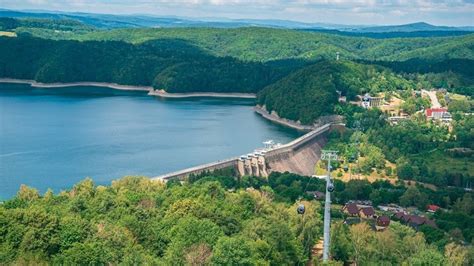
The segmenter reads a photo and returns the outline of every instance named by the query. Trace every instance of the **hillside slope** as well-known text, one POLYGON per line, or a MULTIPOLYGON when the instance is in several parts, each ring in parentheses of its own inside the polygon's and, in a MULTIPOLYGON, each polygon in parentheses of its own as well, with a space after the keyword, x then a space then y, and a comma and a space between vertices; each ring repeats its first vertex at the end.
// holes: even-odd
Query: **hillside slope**
POLYGON ((351 99, 355 98, 355 94, 361 94, 367 92, 373 92, 386 91, 398 89, 405 89, 413 85, 410 81, 406 80, 387 69, 376 65, 366 65, 348 61, 329 61, 323 60, 313 65, 306 67, 291 74, 279 81, 264 88, 258 95, 258 103, 265 106, 268 111, 276 111, 280 117, 298 121, 304 124, 310 124, 321 115, 332 113, 334 106, 337 101, 337 91, 351 99))
POLYGON ((364 37, 348 36, 318 32, 256 27, 247 27, 226 29, 222 28, 127 28, 111 30, 102 30, 85 25, 81 26, 79 22, 70 20, 34 19, 20 19, 0 18, 0 28, 7 28, 14 31, 19 35, 30 35, 50 39, 68 39, 86 41, 121 41, 138 44, 154 40, 178 39, 186 41, 215 56, 229 56, 247 61, 267 61, 289 59, 317 60, 323 58, 332 59, 338 51, 343 58, 350 59, 379 60, 406 60, 411 58, 436 59, 450 59, 455 58, 474 59, 474 53, 472 47, 474 40, 474 33, 463 36, 416 38, 373 39, 364 37))
POLYGON ((57 41, 24 37, 14 38, 0 37, 0 77, 31 79, 44 83, 89 81, 102 82, 110 82, 128 85, 145 85, 173 92, 208 91, 215 92, 256 92, 287 74, 288 69, 256 62, 245 62, 229 57, 215 57, 204 52, 195 46, 184 41, 170 39, 153 41, 137 45, 121 42, 109 41, 105 42, 93 41, 82 42, 67 40, 57 41))

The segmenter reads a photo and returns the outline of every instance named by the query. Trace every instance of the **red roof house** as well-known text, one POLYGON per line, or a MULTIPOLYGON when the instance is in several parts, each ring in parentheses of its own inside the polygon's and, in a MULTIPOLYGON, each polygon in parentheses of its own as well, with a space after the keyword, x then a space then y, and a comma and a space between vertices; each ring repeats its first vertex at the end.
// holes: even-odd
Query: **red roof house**
POLYGON ((359 212, 360 216, 364 218, 372 218, 375 214, 375 212, 373 208, 371 207, 364 207, 359 210, 359 212))
POLYGON ((427 206, 427 212, 429 212, 434 213, 440 209, 440 207, 436 205, 432 204, 431 204, 427 206))
POLYGON ((359 216, 359 209, 356 203, 347 203, 342 209, 344 212, 351 216, 359 216))
POLYGON ((383 215, 378 217, 377 216, 376 225, 376 229, 379 230, 383 230, 387 227, 389 226, 390 222, 390 218, 387 216, 383 215))
POLYGON ((427 119, 428 118, 442 119, 441 118, 449 111, 445 108, 429 108, 425 111, 427 119))

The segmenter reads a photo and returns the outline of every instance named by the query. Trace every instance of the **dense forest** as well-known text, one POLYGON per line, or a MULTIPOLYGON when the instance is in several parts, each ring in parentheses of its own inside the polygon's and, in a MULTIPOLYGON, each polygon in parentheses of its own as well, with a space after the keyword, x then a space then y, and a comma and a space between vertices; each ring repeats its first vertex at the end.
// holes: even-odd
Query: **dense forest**
POLYGON ((94 40, 109 41, 122 41, 137 44, 159 39, 178 39, 187 41, 216 56, 229 56, 247 61, 270 61, 294 58, 309 60, 315 60, 323 58, 334 59, 336 51, 340 53, 342 58, 391 61, 402 61, 414 58, 438 61, 448 59, 457 58, 474 59, 473 45, 474 39, 474 34, 462 36, 442 37, 410 38, 377 39, 362 37, 351 37, 325 33, 255 27, 245 27, 232 29, 212 28, 146 28, 84 31, 85 30, 58 31, 53 28, 49 29, 43 25, 36 27, 30 23, 23 23, 27 25, 12 29, 20 35, 24 34, 49 39, 68 39, 86 41, 94 40))
POLYGON ((42 263, 68 265, 101 265, 114 264, 137 265, 205 265, 211 263, 215 265, 278 265, 303 264, 308 261, 312 244, 320 234, 321 221, 318 203, 306 202, 307 211, 305 216, 298 215, 294 205, 273 201, 271 192, 264 189, 228 192, 217 182, 200 182, 189 186, 171 182, 167 185, 144 178, 127 177, 113 182, 110 187, 94 186, 91 180, 86 180, 74 186, 71 190, 55 195, 50 191, 41 197, 33 188, 22 187, 15 198, 0 205, 0 263, 37 265, 42 263))
MULTIPOLYGON (((111 186, 95 186, 90 179, 78 183, 70 190, 55 194, 50 191, 41 196, 36 189, 22 186, 16 196, 0 205, 0 262, 8 264, 79 264, 95 265, 118 264, 178 265, 303 265, 311 259, 311 250, 322 234, 322 207, 306 192, 323 189, 325 184, 323 180, 286 173, 274 173, 267 179, 248 176, 238 180, 224 171, 215 175, 205 174, 191 177, 186 183, 174 182, 162 183, 139 177, 127 177, 113 182, 111 186), (296 211, 297 204, 305 204, 306 213, 300 216, 296 211)), ((371 183, 361 180, 354 180, 347 183, 336 181, 335 203, 343 203, 349 199, 372 199, 376 204, 398 202, 404 206, 415 204, 437 203, 444 206, 452 201, 456 215, 436 214, 440 229, 424 228, 419 232, 393 221, 385 232, 375 232, 365 223, 349 226, 341 223, 343 215, 338 208, 334 208, 331 253, 336 261, 363 264, 383 263, 394 264, 424 262, 431 261, 438 266, 457 257, 461 264, 474 260, 474 251, 458 244, 460 239, 468 241, 474 237, 474 232, 469 225, 473 218, 472 197, 458 189, 447 189, 437 192, 422 188, 409 188, 384 182, 371 183), (385 249, 378 251, 376 247, 383 244, 385 249), (458 249, 453 255, 448 251, 452 248, 458 249), (453 233, 462 229, 461 235, 453 233)))
POLYGON ((158 40, 136 45, 121 42, 111 41, 104 42, 98 41, 79 42, 75 41, 55 41, 36 38, 21 37, 19 38, 0 38, 0 76, 35 80, 48 83, 85 81, 108 82, 131 85, 142 85, 153 86, 158 89, 164 89, 170 92, 207 91, 224 92, 255 92, 284 76, 288 72, 287 68, 278 66, 271 66, 256 62, 244 62, 228 57, 217 57, 207 54, 195 46, 184 41, 178 40, 158 40))

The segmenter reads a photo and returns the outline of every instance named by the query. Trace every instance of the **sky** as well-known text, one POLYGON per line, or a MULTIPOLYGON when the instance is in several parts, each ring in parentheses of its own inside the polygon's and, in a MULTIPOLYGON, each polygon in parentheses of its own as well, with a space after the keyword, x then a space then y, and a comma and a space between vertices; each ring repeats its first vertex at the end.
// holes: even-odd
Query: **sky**
POLYGON ((411 23, 421 21, 437 25, 460 26, 474 26, 474 0, 356 0, 350 1, 342 0, 198 0, 83 0, 0 0, 0 8, 20 10, 45 10, 115 14, 145 14, 159 16, 173 16, 197 18, 263 19, 291 20, 305 22, 317 22, 339 24, 362 25, 387 25, 411 23))

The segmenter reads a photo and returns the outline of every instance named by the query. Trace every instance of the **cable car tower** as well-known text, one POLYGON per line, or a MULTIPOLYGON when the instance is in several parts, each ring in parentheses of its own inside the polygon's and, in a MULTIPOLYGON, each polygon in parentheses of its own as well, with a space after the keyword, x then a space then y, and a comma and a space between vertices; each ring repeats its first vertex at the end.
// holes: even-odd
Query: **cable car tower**
POLYGON ((338 160, 337 151, 329 150, 322 150, 322 160, 328 160, 327 166, 326 187, 325 203, 324 216, 323 250, 323 262, 327 262, 329 257, 330 239, 330 208, 331 204, 330 193, 334 191, 334 185, 331 180, 330 174, 332 169, 331 160, 338 160))

